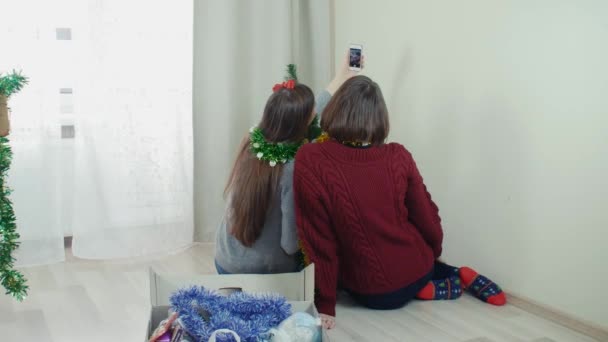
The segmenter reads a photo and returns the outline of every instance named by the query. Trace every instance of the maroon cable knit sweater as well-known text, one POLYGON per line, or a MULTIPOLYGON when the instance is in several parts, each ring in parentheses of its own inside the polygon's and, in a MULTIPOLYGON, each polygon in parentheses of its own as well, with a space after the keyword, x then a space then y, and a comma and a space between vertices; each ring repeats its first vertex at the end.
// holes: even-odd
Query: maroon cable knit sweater
POLYGON ((351 148, 333 141, 319 144, 308 144, 301 148, 296 157, 294 177, 294 186, 298 232, 307 255, 315 265, 316 293, 315 302, 320 313, 335 316, 336 293, 338 285, 360 294, 377 294, 388 293, 407 286, 430 272, 434 261, 441 254, 443 234, 437 207, 432 201, 411 155, 403 146, 395 143, 364 149, 351 148))

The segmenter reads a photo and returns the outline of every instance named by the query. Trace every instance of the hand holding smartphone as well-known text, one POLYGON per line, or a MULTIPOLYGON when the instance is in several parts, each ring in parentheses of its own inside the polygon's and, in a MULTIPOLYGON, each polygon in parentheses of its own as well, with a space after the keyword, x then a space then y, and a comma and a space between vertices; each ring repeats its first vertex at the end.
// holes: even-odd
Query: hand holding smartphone
POLYGON ((360 71, 362 68, 362 45, 358 44, 352 44, 350 45, 349 56, 349 69, 355 71, 360 71))
POLYGON ((341 85, 349 79, 359 74, 359 72, 363 69, 366 62, 362 52, 362 45, 358 44, 351 44, 348 53, 341 58, 343 58, 340 66, 334 78, 325 89, 332 95, 336 92, 341 85))

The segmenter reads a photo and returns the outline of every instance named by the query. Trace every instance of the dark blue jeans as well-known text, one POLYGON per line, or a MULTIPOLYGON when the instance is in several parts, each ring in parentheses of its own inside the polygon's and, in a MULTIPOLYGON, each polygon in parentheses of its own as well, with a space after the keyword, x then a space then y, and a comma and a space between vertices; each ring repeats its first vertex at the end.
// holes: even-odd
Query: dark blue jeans
POLYGON ((436 261, 433 268, 429 273, 408 286, 393 292, 389 293, 373 295, 358 294, 347 289, 346 290, 351 296, 356 301, 362 305, 372 309, 381 310, 390 310, 402 307, 414 298, 426 285, 431 280, 437 280, 446 278, 457 275, 457 268, 454 267, 441 262, 436 261))

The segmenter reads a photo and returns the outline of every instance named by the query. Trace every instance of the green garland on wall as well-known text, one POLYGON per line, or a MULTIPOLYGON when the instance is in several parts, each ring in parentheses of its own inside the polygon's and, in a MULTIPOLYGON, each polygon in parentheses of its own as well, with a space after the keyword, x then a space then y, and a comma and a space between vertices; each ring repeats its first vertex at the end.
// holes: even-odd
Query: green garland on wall
POLYGON ((6 290, 6 294, 11 295, 20 301, 24 299, 27 293, 28 286, 26 285, 26 281, 22 274, 13 269, 15 260, 12 254, 18 248, 19 244, 18 240, 20 236, 16 231, 16 220, 11 201, 9 197, 11 190, 6 186, 5 181, 12 159, 12 152, 8 143, 8 139, 4 137, 0 137, 0 283, 6 290))
MULTIPOLYGON (((9 197, 11 190, 6 184, 7 175, 11 164, 12 156, 12 152, 9 144, 9 140, 5 137, 0 137, 0 283, 6 290, 6 294, 11 295, 20 302, 26 297, 28 288, 25 278, 21 273, 14 269, 14 261, 13 252, 18 248, 19 244, 18 240, 20 237, 16 230, 16 220, 13 208, 12 203, 9 197)), ((27 78, 19 73, 13 71, 12 73, 4 76, 0 73, 0 95, 8 99, 12 95, 20 91, 23 87, 28 82, 27 78)))

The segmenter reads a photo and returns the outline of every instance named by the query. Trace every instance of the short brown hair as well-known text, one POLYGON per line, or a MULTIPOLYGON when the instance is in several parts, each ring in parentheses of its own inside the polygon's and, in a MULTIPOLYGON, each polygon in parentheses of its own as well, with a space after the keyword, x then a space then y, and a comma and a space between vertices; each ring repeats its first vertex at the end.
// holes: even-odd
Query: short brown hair
POLYGON ((323 112, 321 122, 321 128, 332 138, 341 142, 347 141, 352 142, 368 142, 374 145, 379 145, 384 143, 388 135, 390 127, 387 107, 379 86, 368 77, 364 76, 355 76, 345 82, 336 92, 323 112))

